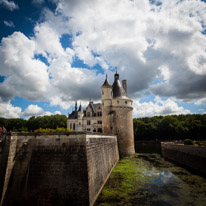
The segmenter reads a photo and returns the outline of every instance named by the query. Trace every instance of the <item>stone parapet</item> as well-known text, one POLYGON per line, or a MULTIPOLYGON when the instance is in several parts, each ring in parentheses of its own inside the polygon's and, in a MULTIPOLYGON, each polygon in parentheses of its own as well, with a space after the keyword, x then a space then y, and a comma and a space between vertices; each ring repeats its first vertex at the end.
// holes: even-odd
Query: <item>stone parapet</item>
POLYGON ((163 157, 169 160, 171 160, 181 165, 191 169, 200 173, 206 175, 206 166, 205 168, 206 162, 206 147, 195 146, 191 145, 179 145, 172 143, 167 143, 163 142, 161 143, 162 153, 163 157))

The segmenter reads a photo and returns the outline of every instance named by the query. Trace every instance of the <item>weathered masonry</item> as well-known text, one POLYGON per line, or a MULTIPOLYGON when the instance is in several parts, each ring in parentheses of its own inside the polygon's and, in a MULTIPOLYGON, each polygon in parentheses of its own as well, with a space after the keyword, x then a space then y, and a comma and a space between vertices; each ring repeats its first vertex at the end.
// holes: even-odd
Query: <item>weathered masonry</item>
POLYGON ((172 143, 168 143, 162 142, 161 145, 162 149, 162 153, 163 157, 174 162, 191 169, 195 171, 204 175, 206 175, 206 148, 204 147, 198 147, 191 145, 177 145, 172 143))
POLYGON ((0 178, 0 184, 1 206, 21 205, 22 206, 34 206, 45 205, 49 206, 76 205, 93 205, 111 172, 119 159, 119 156, 116 136, 106 135, 87 134, 83 132, 73 133, 55 134, 13 133, 7 137, 6 142, 0 154, 0 163, 1 167, 0 178))

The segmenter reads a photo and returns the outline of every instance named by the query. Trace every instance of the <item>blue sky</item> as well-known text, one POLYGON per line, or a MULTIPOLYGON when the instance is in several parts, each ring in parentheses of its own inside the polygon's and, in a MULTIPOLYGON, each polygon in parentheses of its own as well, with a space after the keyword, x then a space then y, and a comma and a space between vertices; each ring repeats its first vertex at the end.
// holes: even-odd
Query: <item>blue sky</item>
POLYGON ((0 113, 0 117, 13 118, 19 117, 26 118, 33 116, 59 114, 67 114, 72 111, 76 100, 85 107, 91 98, 94 102, 100 102, 100 88, 107 72, 110 83, 113 83, 114 68, 117 67, 120 74, 120 79, 127 79, 129 96, 134 100, 134 117, 177 114, 206 113, 206 5, 205 1, 183 1, 177 0, 171 1, 167 0, 161 1, 119 0, 108 0, 104 1, 96 0, 66 0, 43 0, 19 1, 0 0, 0 113))

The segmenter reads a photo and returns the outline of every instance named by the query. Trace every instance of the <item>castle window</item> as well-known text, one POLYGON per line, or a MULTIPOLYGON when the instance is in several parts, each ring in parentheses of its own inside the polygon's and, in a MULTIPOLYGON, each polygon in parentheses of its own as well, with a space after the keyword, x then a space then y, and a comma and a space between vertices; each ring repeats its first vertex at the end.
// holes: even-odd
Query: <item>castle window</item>
POLYGON ((127 101, 124 102, 127 104, 127 101))
POLYGON ((72 123, 70 123, 70 129, 72 129, 72 123))
POLYGON ((73 129, 75 132, 75 123, 73 123, 73 129))
POLYGON ((86 116, 89 117, 90 117, 90 111, 89 113, 88 111, 86 116))
POLYGON ((119 104, 119 100, 118 99, 117 104, 119 104))
POLYGON ((90 128, 87 128, 87 131, 90 131, 90 128))
POLYGON ((102 124, 102 121, 98 121, 98 124, 102 124))
POLYGON ((102 92, 102 95, 104 95, 104 92, 102 92))
POLYGON ((81 122, 79 122, 79 125, 81 125, 81 122))
POLYGON ((87 125, 91 125, 91 123, 89 119, 87 122, 87 125))
POLYGON ((102 128, 98 128, 98 133, 102 133, 102 128))

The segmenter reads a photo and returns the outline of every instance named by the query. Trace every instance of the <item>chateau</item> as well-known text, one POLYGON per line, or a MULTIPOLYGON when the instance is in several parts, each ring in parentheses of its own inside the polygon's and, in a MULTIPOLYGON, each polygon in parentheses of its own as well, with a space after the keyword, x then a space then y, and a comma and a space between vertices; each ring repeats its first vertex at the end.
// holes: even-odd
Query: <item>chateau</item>
POLYGON ((83 111, 81 104, 77 109, 77 102, 75 102, 75 109, 68 117, 67 123, 67 127, 75 131, 85 131, 95 133, 101 133, 108 134, 117 135, 118 141, 118 145, 121 156, 126 156, 130 155, 134 153, 134 143, 133 120, 132 114, 133 106, 133 101, 128 97, 127 92, 127 84, 126 80, 123 80, 121 85, 119 78, 119 75, 116 70, 114 77, 114 82, 111 86, 106 75, 106 79, 101 87, 101 97, 102 103, 95 104, 90 101, 88 106, 83 111))
POLYGON ((96 132, 101 133, 102 133, 102 105, 99 103, 95 104, 91 101, 90 101, 88 106, 87 106, 86 110, 83 110, 81 104, 80 105, 78 109, 77 106, 77 102, 75 102, 75 110, 70 114, 69 114, 67 122, 67 128, 69 128, 73 130, 74 131, 84 131, 96 133, 96 132))

